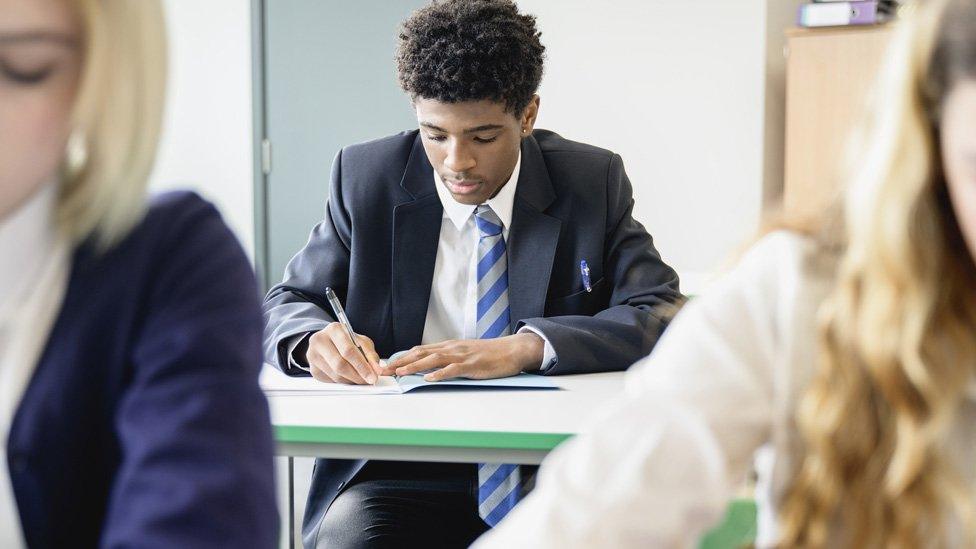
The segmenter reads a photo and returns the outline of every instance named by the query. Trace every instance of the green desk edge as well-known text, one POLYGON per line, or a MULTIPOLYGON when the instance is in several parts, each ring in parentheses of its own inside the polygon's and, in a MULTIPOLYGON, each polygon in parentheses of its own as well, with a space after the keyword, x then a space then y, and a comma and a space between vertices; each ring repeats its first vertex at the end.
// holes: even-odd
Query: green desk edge
POLYGON ((446 447, 457 448, 480 448, 549 451, 573 435, 568 434, 474 431, 368 428, 329 427, 279 425, 275 427, 275 440, 280 443, 329 444, 412 446, 446 447))
POLYGON ((757 528, 757 508, 753 499, 737 499, 730 502, 722 522, 703 537, 699 544, 699 549, 737 549, 750 546, 755 540, 757 528))
MULTIPOLYGON (((499 449, 549 451, 573 435, 568 434, 435 430, 321 427, 280 425, 275 427, 276 441, 281 443, 372 445, 447 447, 456 448, 486 448, 499 449)), ((755 539, 757 510, 754 501, 749 499, 740 499, 730 502, 722 522, 703 537, 698 549, 734 549, 749 545, 755 539)))

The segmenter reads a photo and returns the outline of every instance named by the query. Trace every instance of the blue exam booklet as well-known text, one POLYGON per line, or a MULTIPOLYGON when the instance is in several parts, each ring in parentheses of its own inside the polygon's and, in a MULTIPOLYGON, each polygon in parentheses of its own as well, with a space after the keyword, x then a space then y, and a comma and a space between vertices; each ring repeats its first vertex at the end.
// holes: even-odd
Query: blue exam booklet
POLYGON ((458 378, 434 382, 425 381, 422 374, 417 374, 396 377, 396 383, 404 393, 417 389, 428 387, 441 387, 445 386, 456 387, 473 387, 515 389, 558 389, 558 386, 545 376, 522 373, 511 377, 483 380, 478 380, 458 378))

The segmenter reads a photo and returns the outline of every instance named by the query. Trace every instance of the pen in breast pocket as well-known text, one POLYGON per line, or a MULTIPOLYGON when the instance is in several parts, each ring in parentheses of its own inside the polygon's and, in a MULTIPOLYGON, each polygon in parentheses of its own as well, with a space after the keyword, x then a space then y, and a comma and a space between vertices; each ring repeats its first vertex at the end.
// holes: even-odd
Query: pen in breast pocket
POLYGON ((592 288, 590 276, 590 271, 587 263, 585 260, 581 260, 580 264, 580 268, 582 279, 586 292, 592 292, 592 288))

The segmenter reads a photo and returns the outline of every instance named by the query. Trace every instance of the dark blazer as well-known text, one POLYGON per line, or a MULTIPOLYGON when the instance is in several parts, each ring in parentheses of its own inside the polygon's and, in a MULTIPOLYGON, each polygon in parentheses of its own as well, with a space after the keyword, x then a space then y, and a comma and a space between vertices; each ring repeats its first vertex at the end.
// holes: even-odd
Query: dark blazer
MULTIPOLYGON (((525 324, 541 331, 552 344, 559 360, 547 374, 569 374, 622 370, 649 353, 665 326, 667 317, 657 306, 679 302, 678 275, 662 261, 644 227, 632 218, 632 189, 618 154, 569 140, 543 129, 522 140, 522 160, 507 247, 509 266, 509 295, 513 333, 525 324), (591 270, 592 292, 584 290, 579 261, 586 260, 591 270)), ((265 359, 293 375, 285 354, 290 340, 321 329, 333 320, 323 292, 327 285, 336 290, 356 331, 372 338, 381 357, 421 342, 431 287, 443 210, 434 186, 432 170, 417 130, 342 149, 334 161, 326 218, 313 229, 307 246, 288 264, 282 283, 271 289, 265 301, 265 359)), ((338 491, 362 467, 363 461, 319 460, 306 513, 306 534, 313 530, 338 491)))
POLYGON ((278 540, 268 403, 258 387, 261 324, 258 293, 251 267, 238 243, 212 206, 191 193, 169 193, 154 199, 144 219, 119 245, 102 255, 83 245, 74 254, 64 304, 12 423, 7 446, 12 486, 29 547, 275 547, 278 540))

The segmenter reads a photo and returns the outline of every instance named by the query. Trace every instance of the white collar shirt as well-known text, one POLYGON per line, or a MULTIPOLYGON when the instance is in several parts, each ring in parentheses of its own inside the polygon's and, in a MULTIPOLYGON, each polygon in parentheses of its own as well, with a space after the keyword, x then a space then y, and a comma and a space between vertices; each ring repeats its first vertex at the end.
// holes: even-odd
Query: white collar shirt
MULTIPOLYGON (((477 247, 480 236, 473 214, 478 206, 462 204, 455 201, 435 170, 433 177, 436 191, 443 207, 443 213, 430 296, 421 344, 430 344, 453 339, 476 339, 477 267, 477 247)), ((495 196, 485 202, 499 218, 503 225, 503 236, 507 245, 513 214, 514 204, 521 166, 521 152, 510 177, 495 196)), ((542 337, 545 343, 544 356, 540 368, 544 370, 552 365, 556 358, 554 350, 543 334, 531 328, 523 327, 520 332, 531 331, 542 337)))
POLYGON ((69 265, 68 244, 58 233, 55 222, 57 185, 49 183, 15 211, 0 221, 0 339, 0 440, 5 441, 0 446, 0 547, 21 547, 25 544, 7 462, 7 438, 13 418, 36 367, 62 303, 67 284, 69 265))

